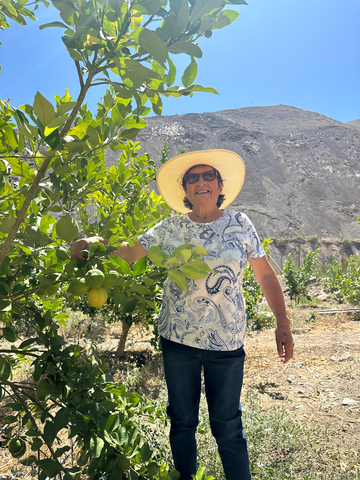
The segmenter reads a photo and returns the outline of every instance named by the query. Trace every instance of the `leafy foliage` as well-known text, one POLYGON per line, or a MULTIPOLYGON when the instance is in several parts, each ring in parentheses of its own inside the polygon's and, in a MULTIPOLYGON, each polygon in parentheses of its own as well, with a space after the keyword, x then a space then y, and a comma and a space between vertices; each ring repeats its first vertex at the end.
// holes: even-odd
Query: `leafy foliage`
POLYGON ((343 266, 342 262, 334 260, 332 264, 327 269, 324 279, 324 283, 327 290, 332 293, 336 294, 345 301, 351 302, 356 304, 360 304, 360 263, 359 256, 354 255, 347 258, 347 264, 343 266))
MULTIPOLYGON (((256 306, 259 302, 263 295, 261 288, 257 282, 251 266, 248 264, 244 272, 243 277, 243 293, 245 301, 246 307, 246 314, 248 326, 251 325, 251 328, 256 329, 256 321, 258 318, 258 314, 256 311, 256 306)), ((272 240, 270 239, 264 239, 262 245, 264 249, 266 254, 268 254, 272 240)))
MULTIPOLYGON (((0 318, 4 324, 3 335, 12 347, 0 349, 0 396, 12 398, 8 406, 14 413, 7 418, 10 451, 25 464, 37 466, 40 479, 59 477, 68 480, 85 475, 89 478, 154 478, 175 479, 178 475, 152 451, 144 435, 138 433, 137 424, 161 415, 149 401, 135 394, 130 394, 106 375, 106 366, 76 345, 67 345, 59 333, 59 326, 67 324, 63 306, 81 303, 82 297, 67 290, 71 282, 84 278, 88 271, 95 268, 107 273, 113 271, 117 280, 107 288, 109 299, 106 308, 127 325, 139 318, 146 318, 155 311, 159 281, 168 273, 181 288, 186 288, 186 279, 207 275, 209 270, 199 258, 207 253, 188 245, 168 259, 160 250, 151 252, 152 267, 143 258, 132 265, 110 255, 124 240, 132 245, 141 233, 170 213, 160 196, 148 191, 149 182, 155 178, 155 167, 149 157, 138 152, 140 146, 131 141, 146 124, 144 118, 152 111, 159 116, 162 111, 162 97, 191 95, 195 92, 217 92, 194 83, 197 75, 197 59, 203 55, 197 41, 237 19, 238 13, 224 8, 230 3, 244 4, 244 0, 182 0, 176 1, 158 0, 62 1, 52 0, 53 5, 61 17, 40 28, 63 28, 62 40, 74 63, 79 79, 80 93, 75 100, 67 89, 63 96, 56 95, 53 103, 37 92, 32 103, 16 108, 0 100, 0 318), (100 235, 109 240, 108 247, 94 243, 88 248, 88 259, 76 260, 69 258, 69 245, 80 233, 87 235, 100 235), (105 85, 107 89, 95 112, 88 111, 85 101, 89 89, 97 85, 105 85), (27 358, 32 359, 29 382, 18 382, 13 377, 17 364, 27 358), (181 75, 182 86, 175 85, 177 72, 173 57, 182 53, 189 56, 189 64, 181 75), (120 154, 116 165, 105 167, 105 154, 109 147, 120 154), (13 327, 26 321, 33 331, 31 338, 20 338, 21 330, 13 327), (59 432, 70 440, 59 448, 59 432), (31 454, 26 455, 26 445, 30 446, 31 454), (72 461, 65 463, 69 451, 72 461)), ((26 1, 0 0, 0 28, 8 28, 8 18, 25 25, 25 17, 36 19, 26 1)))
POLYGON ((286 285, 289 290, 289 294, 290 298, 298 302, 301 296, 308 296, 308 287, 315 282, 317 278, 318 262, 319 249, 315 252, 308 252, 304 258, 302 264, 299 269, 295 267, 295 263, 292 259, 292 255, 290 252, 286 261, 285 261, 283 270, 284 272, 284 278, 286 285))

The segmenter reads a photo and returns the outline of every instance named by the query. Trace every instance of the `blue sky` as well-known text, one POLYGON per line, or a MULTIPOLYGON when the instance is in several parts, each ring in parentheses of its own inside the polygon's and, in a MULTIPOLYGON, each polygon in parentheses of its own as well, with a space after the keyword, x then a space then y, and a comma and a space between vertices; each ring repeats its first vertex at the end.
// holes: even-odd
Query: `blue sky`
MULTIPOLYGON (((229 7, 240 11, 240 17, 230 26, 214 32, 211 39, 202 39, 200 45, 203 51, 203 58, 198 61, 199 71, 196 83, 216 88, 220 95, 199 93, 191 97, 164 99, 164 115, 181 114, 192 112, 203 112, 245 107, 284 104, 319 113, 345 123, 360 118, 360 0, 314 0, 306 2, 297 0, 248 0, 248 6, 229 7)), ((38 22, 30 22, 24 27, 11 22, 10 28, 0 33, 0 63, 2 67, 0 78, 0 99, 10 98, 13 106, 32 103, 37 89, 51 101, 55 94, 63 95, 67 86, 75 99, 79 90, 77 74, 61 40, 63 30, 59 28, 39 30, 40 24, 58 20, 57 11, 40 6, 37 12, 38 22)), ((97 86, 86 99, 91 109, 104 92, 97 86)), ((179 69, 189 63, 188 55, 176 55, 174 60, 179 69)))

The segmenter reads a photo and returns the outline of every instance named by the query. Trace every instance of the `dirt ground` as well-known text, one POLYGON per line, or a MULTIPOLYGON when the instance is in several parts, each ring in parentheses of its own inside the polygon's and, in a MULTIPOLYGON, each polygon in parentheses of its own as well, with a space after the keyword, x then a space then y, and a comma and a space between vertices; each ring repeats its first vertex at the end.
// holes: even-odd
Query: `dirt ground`
POLYGON ((346 315, 337 314, 325 316, 315 323, 309 324, 305 327, 292 329, 295 345, 293 360, 284 365, 278 360, 274 339, 274 329, 253 332, 247 336, 246 349, 247 355, 244 391, 251 389, 256 392, 264 408, 276 405, 286 408, 293 419, 307 423, 313 421, 322 426, 328 425, 330 435, 342 451, 355 448, 360 454, 360 322, 346 315))
MULTIPOLYGON (((306 323, 293 318, 293 333, 295 343, 294 358, 287 364, 282 364, 277 356, 273 328, 260 331, 253 331, 247 335, 245 347, 247 353, 243 392, 243 397, 252 390, 251 394, 257 396, 264 410, 277 406, 285 408, 294 421, 309 423, 313 422, 321 427, 327 426, 331 439, 340 451, 356 450, 360 455, 360 320, 358 312, 357 316, 346 314, 316 315, 316 322, 306 323)), ((128 342, 128 359, 143 359, 145 364, 150 356, 149 334, 141 336, 141 332, 137 332, 133 339, 128 342)), ((11 474, 11 469, 16 469, 17 461, 9 456, 6 449, 0 447, 0 480, 9 480, 13 478, 32 478, 28 470, 11 474)), ((156 378, 148 378, 148 382, 140 388, 141 392, 155 397, 162 381, 161 375, 156 378)), ((115 351, 118 339, 114 338, 106 338, 100 346, 100 350, 115 351)), ((293 317, 300 314, 294 312, 293 317)))

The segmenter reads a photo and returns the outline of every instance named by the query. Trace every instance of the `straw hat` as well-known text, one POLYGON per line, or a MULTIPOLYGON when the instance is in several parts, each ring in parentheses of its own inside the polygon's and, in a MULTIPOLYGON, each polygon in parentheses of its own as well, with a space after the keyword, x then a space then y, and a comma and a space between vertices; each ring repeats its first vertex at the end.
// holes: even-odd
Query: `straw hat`
POLYGON ((161 166, 157 174, 157 184, 161 195, 166 203, 173 209, 182 213, 186 213, 192 211, 185 207, 183 202, 185 195, 182 185, 182 179, 184 174, 193 166, 202 164, 211 166, 219 171, 223 181, 223 187, 222 192, 225 196, 222 208, 228 205, 236 198, 242 187, 245 174, 245 166, 244 162, 240 156, 232 151, 216 149, 217 150, 204 150, 185 153, 174 157, 161 166))

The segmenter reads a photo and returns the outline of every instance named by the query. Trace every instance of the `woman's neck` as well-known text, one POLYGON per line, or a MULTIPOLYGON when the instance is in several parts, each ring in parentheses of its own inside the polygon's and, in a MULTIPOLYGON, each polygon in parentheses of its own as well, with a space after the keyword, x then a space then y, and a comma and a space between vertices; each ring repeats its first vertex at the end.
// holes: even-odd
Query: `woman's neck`
POLYGON ((205 223, 212 222, 216 220, 222 216, 224 210, 220 210, 217 206, 215 209, 210 212, 206 211, 196 210, 192 210, 188 215, 190 219, 191 220, 197 223, 205 223))

